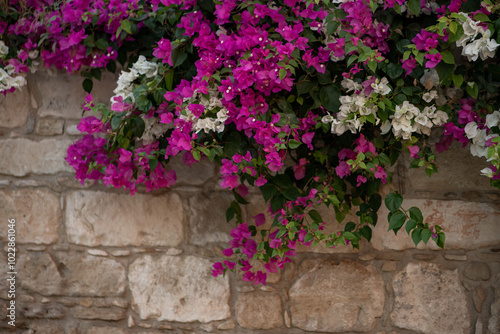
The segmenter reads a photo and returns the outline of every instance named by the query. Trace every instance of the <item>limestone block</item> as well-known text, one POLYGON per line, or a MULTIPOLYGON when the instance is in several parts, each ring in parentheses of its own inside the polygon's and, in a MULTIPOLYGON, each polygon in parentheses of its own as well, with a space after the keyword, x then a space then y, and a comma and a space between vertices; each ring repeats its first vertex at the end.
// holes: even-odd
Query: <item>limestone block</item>
POLYGON ((126 330, 114 327, 99 327, 93 326, 86 331, 85 334, 128 334, 128 330, 127 332, 126 330))
POLYGON ((60 135, 63 133, 64 124, 64 120, 62 119, 46 118, 42 118, 37 121, 35 129, 36 134, 41 135, 47 136, 60 135))
POLYGON ((189 224, 191 231, 189 236, 191 244, 202 246, 212 242, 222 242, 227 243, 232 239, 230 235, 231 229, 236 227, 235 222, 226 222, 226 212, 234 198, 231 193, 221 192, 214 192, 208 197, 201 192, 189 199, 189 224))
POLYGON ((248 293, 240 294, 235 306, 236 318, 241 327, 252 329, 270 329, 283 327, 283 313, 280 294, 275 293, 258 292, 254 293, 248 293))
MULTIPOLYGON (((63 73, 56 75, 52 75, 44 71, 37 71, 33 77, 35 79, 40 98, 40 105, 38 111, 38 115, 43 117, 48 116, 61 117, 67 119, 81 119, 82 113, 81 105, 85 103, 85 98, 86 94, 82 87, 83 78, 77 75, 67 75, 63 73)), ((116 75, 107 72, 103 72, 101 81, 94 80, 94 86, 92 92, 95 101, 104 103, 108 105, 111 97, 116 86, 116 75)))
POLYGON ((24 318, 28 318, 51 319, 59 319, 64 317, 66 312, 62 306, 56 304, 52 305, 39 304, 35 303, 21 303, 20 315, 24 318))
POLYGON ((394 292, 394 306, 390 316, 394 326, 427 334, 435 333, 446 334, 469 334, 471 326, 471 320, 467 302, 468 298, 461 285, 457 270, 443 270, 433 263, 421 262, 415 263, 411 262, 401 271, 394 276, 392 284, 394 292))
POLYGON ((495 297, 494 301, 491 305, 491 316, 488 322, 488 330, 489 330, 488 334, 492 333, 490 334, 500 333, 500 284, 499 280, 500 276, 497 276, 497 280, 495 284, 495 297))
POLYGON ((408 169, 408 178, 406 179, 410 184, 410 192, 460 192, 472 190, 473 191, 490 191, 494 190, 490 185, 489 179, 480 173, 481 169, 489 166, 485 159, 472 156, 468 147, 462 148, 460 144, 454 143, 450 149, 436 156, 439 172, 429 177, 425 174, 424 168, 412 169, 408 169))
POLYGON ((381 275, 373 266, 351 261, 343 261, 339 264, 325 261, 313 260, 308 260, 301 264, 299 277, 293 284, 289 292, 292 325, 307 331, 332 332, 336 333, 352 331, 361 332, 367 332, 373 330, 378 317, 382 317, 385 299, 385 285, 381 275))
POLYGON ((87 191, 76 191, 68 194, 66 198, 66 229, 68 236, 68 240, 72 243, 89 246, 178 246, 183 239, 183 218, 184 212, 181 199, 177 194, 171 193, 157 196, 140 194, 134 195, 87 191))
POLYGON ((71 312, 74 317, 79 319, 98 320, 112 320, 114 321, 124 319, 126 318, 126 310, 119 308, 90 308, 79 306, 71 308, 71 312))
MULTIPOLYGON (((457 201, 423 200, 419 199, 405 199, 402 206, 406 209, 415 206, 422 210, 424 221, 429 223, 430 226, 439 225, 445 229, 446 238, 445 249, 452 249, 471 250, 484 247, 494 246, 500 244, 500 210, 486 203, 477 203, 457 201)), ((403 227, 396 236, 392 231, 387 232, 389 225, 387 219, 388 211, 383 204, 379 212, 379 221, 373 232, 372 244, 375 249, 380 250, 388 249, 397 250, 402 250, 416 247, 410 238, 403 227)), ((433 241, 429 240, 426 246, 422 243, 419 244, 418 249, 439 249, 433 241)))
POLYGON ((177 178, 176 184, 180 185, 184 184, 195 185, 201 185, 214 176, 215 172, 215 163, 210 162, 207 158, 202 159, 200 163, 194 163, 190 166, 187 166, 184 164, 181 156, 176 156, 169 164, 171 169, 175 170, 177 178))
POLYGON ((92 256, 82 253, 64 253, 60 252, 54 257, 47 253, 37 253, 21 254, 18 261, 17 268, 20 286, 26 289, 45 295, 91 296, 92 297, 121 295, 125 290, 125 269, 123 265, 112 259, 92 256))
POLYGON ((23 138, 9 139, 0 140, 0 156, 3 157, 0 161, 0 174, 6 174, 20 177, 30 174, 53 174, 63 172, 73 172, 74 170, 65 161, 67 149, 72 143, 72 141, 59 139, 45 139, 40 141, 36 141, 23 138))
POLYGON ((487 291, 484 286, 480 285, 475 290, 473 294, 473 302, 476 309, 479 313, 483 310, 482 309, 483 303, 487 295, 487 291))
POLYGON ((30 97, 29 90, 27 86, 26 86, 21 89, 17 89, 14 93, 8 93, 5 97, 4 94, 0 94, 0 127, 14 128, 23 126, 26 122, 28 118, 29 110, 30 97))
POLYGON ((173 256, 165 255, 154 257, 150 255, 145 255, 134 261, 129 267, 128 281, 130 290, 132 294, 132 309, 139 314, 141 319, 151 319, 184 322, 198 321, 204 323, 212 321, 227 319, 231 316, 229 301, 230 294, 228 276, 215 278, 211 276, 212 262, 206 259, 192 256, 173 256))
POLYGON ((474 261, 469 263, 468 263, 465 269, 464 273, 465 277, 466 277, 472 280, 477 281, 483 280, 484 281, 488 280, 491 276, 491 271, 488 265, 488 264, 480 262, 474 261))
MULTIPOLYGON (((33 189, 22 189, 24 190, 6 191, 0 191, 0 216, 15 220, 16 240, 17 243, 26 243, 47 244, 56 243, 59 237, 58 231, 61 220, 61 214, 60 203, 58 197, 49 191, 33 189)), ((7 241, 8 232, 7 228, 0 229, 0 240, 7 241)))

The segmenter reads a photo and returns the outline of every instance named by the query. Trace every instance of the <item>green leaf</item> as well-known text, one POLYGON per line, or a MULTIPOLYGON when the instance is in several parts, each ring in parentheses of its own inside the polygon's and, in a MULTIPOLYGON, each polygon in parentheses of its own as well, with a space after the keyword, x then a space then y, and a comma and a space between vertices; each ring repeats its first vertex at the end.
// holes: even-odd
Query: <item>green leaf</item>
POLYGON ((314 235, 311 233, 307 233, 305 237, 304 236, 304 241, 307 242, 308 242, 314 239, 314 235))
POLYGON ((349 232, 344 232, 343 235, 346 239, 351 240, 356 240, 357 238, 353 233, 349 232))
POLYGON ((293 139, 288 142, 288 145, 290 149, 295 149, 301 145, 301 142, 300 142, 296 140, 293 139))
POLYGON ((452 77, 454 85, 458 88, 460 88, 464 80, 462 74, 453 74, 452 77))
POLYGON ((312 220, 317 223, 321 223, 323 220, 320 214, 315 210, 310 210, 308 213, 312 220))
POLYGON ((377 66, 377 61, 373 60, 369 60, 367 64, 370 70, 374 73, 376 72, 377 66))
POLYGON ((405 229, 408 235, 410 235, 410 231, 414 229, 417 225, 417 222, 413 219, 409 219, 406 224, 405 227, 405 229))
POLYGON ((483 13, 478 13, 474 15, 474 20, 482 22, 491 22, 491 21, 487 15, 483 13))
POLYGON ((349 222, 345 225, 344 230, 344 231, 349 232, 353 231, 356 227, 356 224, 353 222, 349 222))
POLYGON ((385 200, 385 204, 388 209, 392 212, 394 212, 398 210, 401 205, 403 201, 403 199, 401 195, 395 192, 396 193, 391 193, 386 196, 385 200))
POLYGON ((425 243, 423 244, 427 244, 428 241, 432 234, 433 233, 429 230, 427 229, 423 229, 421 233, 422 241, 425 243))
POLYGON ((142 137, 143 134, 145 129, 145 123, 143 119, 139 117, 135 117, 131 119, 130 124, 132 132, 135 136, 139 138, 142 137))
POLYGON ((127 20, 123 20, 125 21, 122 21, 121 28, 129 34, 133 34, 132 33, 131 23, 127 20))
POLYGON ((416 247, 418 244, 422 239, 421 232, 422 234, 422 229, 416 228, 418 229, 414 229, 411 235, 412 240, 414 243, 416 247))
POLYGON ((226 211, 226 221, 229 222, 234 218, 235 214, 234 208, 233 207, 229 207, 226 211))
POLYGON ((440 248, 444 248, 445 240, 446 238, 444 233, 443 232, 439 232, 441 233, 438 233, 438 237, 436 241, 436 243, 440 248))
POLYGON ((423 223, 423 216, 421 210, 417 207, 411 207, 409 210, 410 215, 411 219, 413 219, 418 223, 423 223))
POLYGON ((263 195, 265 201, 268 202, 270 198, 271 198, 275 195, 277 191, 277 187, 275 185, 268 183, 266 183, 266 184, 260 187, 260 189, 263 195))
POLYGON ((372 229, 370 227, 365 225, 360 230, 361 235, 370 242, 372 235, 372 229))
POLYGON ((329 85, 321 87, 319 95, 322 106, 326 109, 330 111, 338 111, 340 107, 340 99, 341 93, 338 87, 334 85, 329 85))
POLYGON ((114 131, 118 130, 122 122, 122 118, 121 115, 116 115, 114 116, 113 116, 110 123, 111 123, 111 127, 113 131, 114 131))
POLYGON ((280 69, 279 72, 279 79, 281 80, 285 78, 287 74, 287 71, 284 69, 280 69))
POLYGON ((387 68, 386 72, 389 77, 389 78, 394 79, 400 78, 404 71, 401 65, 393 63, 389 63, 387 66, 387 68))
POLYGON ((198 150, 193 150, 192 153, 193 158, 197 161, 200 161, 201 157, 200 151, 198 150))
POLYGON ((107 50, 108 46, 109 48, 109 44, 106 40, 101 38, 102 39, 98 39, 96 42, 97 47, 102 50, 107 50))
POLYGON ((165 77, 165 82, 167 90, 171 91, 173 87, 174 72, 173 70, 169 70, 165 77))
POLYGON ((409 0, 408 5, 409 10, 415 15, 418 16, 420 12, 421 8, 421 5, 420 0, 409 0))
POLYGON ((455 60, 453 54, 449 51, 445 50, 440 53, 442 57, 442 59, 445 63, 450 64, 455 64, 455 60))
POLYGON ((317 85, 313 82, 305 80, 299 80, 299 82, 295 85, 297 90, 298 95, 301 95, 306 93, 310 93, 311 89, 317 85))
POLYGON ((92 80, 87 78, 82 82, 82 86, 85 92, 90 93, 91 93, 93 86, 93 82, 92 80))
POLYGON ((394 230, 394 233, 397 234, 398 230, 402 227, 406 219, 406 217, 403 212, 402 212, 398 210, 392 214, 389 223, 389 230, 394 230))
POLYGON ((280 175, 276 175, 272 180, 272 182, 276 184, 278 186, 283 189, 287 189, 291 187, 292 187, 292 181, 290 177, 288 175, 284 174, 278 174, 280 175))
POLYGON ((478 97, 478 87, 476 83, 474 82, 472 86, 468 84, 467 84, 466 88, 467 92, 471 97, 476 98, 478 97))
POLYGON ((152 172, 153 171, 156 169, 156 168, 158 164, 158 161, 155 157, 154 159, 150 159, 149 162, 149 166, 152 172))
POLYGON ((291 201, 296 201, 298 197, 302 196, 301 195, 299 191, 296 187, 292 187, 287 189, 286 188, 283 192, 283 196, 284 194, 285 198, 291 201))

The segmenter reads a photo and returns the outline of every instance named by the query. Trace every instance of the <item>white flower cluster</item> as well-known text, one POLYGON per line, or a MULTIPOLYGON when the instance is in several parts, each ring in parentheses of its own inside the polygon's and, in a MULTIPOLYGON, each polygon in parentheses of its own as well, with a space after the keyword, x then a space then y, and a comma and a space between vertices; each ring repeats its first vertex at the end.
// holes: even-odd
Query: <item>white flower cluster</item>
POLYGON ((5 90, 9 90, 12 88, 19 88, 23 86, 27 83, 24 77, 19 75, 15 77, 11 76, 15 71, 14 67, 11 65, 7 65, 4 71, 4 69, 0 68, 0 92, 7 91, 5 90))
MULTIPOLYGON (((0 92, 6 91, 12 88, 19 88, 26 85, 26 79, 22 76, 12 76, 15 72, 15 68, 11 65, 7 65, 4 69, 0 68, 0 92)), ((0 40, 0 58, 1 58, 8 54, 9 49, 4 42, 0 40)))
MULTIPOLYGON (((220 97, 220 93, 217 89, 211 88, 208 91, 208 98, 200 94, 197 100, 198 103, 203 105, 205 108, 204 114, 208 114, 213 113, 217 110, 216 114, 216 118, 209 117, 201 118, 197 118, 195 124, 194 122, 193 128, 196 133, 203 130, 206 134, 212 131, 220 133, 224 131, 225 122, 228 118, 228 111, 222 104, 220 97)), ((192 115, 192 113, 187 109, 185 110, 192 115)))
POLYGON ((354 91, 352 95, 341 96, 340 99, 341 104, 339 113, 334 117, 330 115, 324 116, 321 121, 326 124, 331 122, 331 132, 337 135, 341 135, 348 130, 352 133, 356 133, 360 131, 364 123, 360 118, 362 116, 366 116, 373 115, 377 125, 380 120, 377 115, 378 107, 377 105, 370 101, 370 95, 375 94, 386 95, 391 92, 391 88, 387 85, 388 81, 385 77, 380 80, 376 79, 371 85, 372 90, 368 96, 364 92, 363 86, 350 79, 343 79, 342 84, 343 88, 347 89, 347 92, 354 91))
POLYGON ((405 139, 406 140, 410 139, 413 133, 429 135, 433 125, 438 126, 444 124, 448 119, 448 115, 444 112, 440 110, 436 110, 436 106, 427 106, 422 111, 417 107, 405 100, 402 105, 396 106, 395 114, 390 116, 391 121, 386 121, 381 127, 382 134, 388 133, 392 126, 393 133, 396 137, 405 139))
POLYGON ((476 61, 480 57, 482 61, 488 58, 493 58, 497 48, 500 46, 495 40, 491 39, 491 31, 482 27, 479 21, 472 20, 466 13, 461 12, 458 13, 466 17, 466 21, 462 21, 462 26, 465 34, 458 40, 456 42, 457 47, 463 47, 462 55, 467 57, 469 61, 476 61), (481 34, 481 38, 477 38, 479 34, 481 34))
POLYGON ((129 71, 122 71, 117 82, 117 88, 113 92, 115 95, 111 98, 111 102, 114 103, 114 98, 121 96, 124 100, 129 96, 133 101, 133 87, 132 82, 136 79, 141 75, 145 75, 147 78, 151 78, 157 74, 158 66, 156 63, 147 61, 145 57, 141 55, 138 59, 136 63, 134 63, 129 71))
MULTIPOLYGON (((468 122, 464 129, 467 137, 472 141, 470 148, 471 154, 474 156, 488 158, 487 153, 486 141, 490 139, 498 136, 498 134, 491 134, 487 135, 486 128, 480 129, 476 122, 468 122)), ((500 110, 498 110, 493 113, 486 116, 486 127, 491 128, 499 126, 500 122, 500 110)))

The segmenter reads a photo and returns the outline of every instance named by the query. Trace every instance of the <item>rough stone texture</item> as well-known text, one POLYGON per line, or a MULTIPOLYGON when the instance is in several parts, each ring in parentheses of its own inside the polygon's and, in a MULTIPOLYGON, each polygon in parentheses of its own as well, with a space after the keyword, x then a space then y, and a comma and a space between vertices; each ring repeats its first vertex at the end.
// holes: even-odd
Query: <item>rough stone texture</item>
POLYGON ((473 299, 474 305, 476 309, 478 312, 482 312, 482 306, 485 299, 487 295, 487 292, 484 286, 480 285, 475 290, 473 295, 473 299))
POLYGON ((126 318, 126 310, 119 308, 90 308, 79 306, 77 306, 72 308, 71 312, 73 316, 80 319, 97 320, 120 320, 126 318))
POLYGON ((13 128, 20 127, 24 125, 28 119, 30 94, 28 88, 26 86, 21 89, 17 89, 14 93, 8 93, 5 97, 2 93, 0 96, 0 127, 13 128))
POLYGON ((5 158, 0 160, 0 174, 7 174, 20 177, 29 174, 53 174, 61 172, 70 172, 75 171, 65 162, 66 152, 68 147, 73 141, 58 139, 45 139, 40 141, 36 141, 22 138, 16 139, 8 139, 0 140, 0 156, 5 158))
POLYGON ((346 331, 352 331, 365 332, 373 330, 377 317, 382 317, 385 299, 384 283, 381 275, 372 265, 364 265, 357 262, 344 261, 337 265, 331 262, 308 260, 301 265, 299 278, 295 281, 289 291, 292 325, 308 331, 323 331, 336 333, 346 331))
POLYGON ((33 303, 21 303, 20 315, 24 318, 28 318, 51 319, 59 319, 64 317, 66 313, 62 306, 56 304, 50 305, 39 304, 33 303))
POLYGON ((59 252, 56 257, 46 253, 39 253, 21 254, 17 266, 20 287, 45 295, 97 296, 112 296, 121 295, 125 290, 125 270, 124 266, 115 260, 78 253, 67 253, 59 252))
MULTIPOLYGON (((59 238, 58 231, 61 220, 61 214, 59 198, 49 191, 33 189, 26 190, 4 191, 0 191, 0 216, 6 219, 11 218, 15 219, 16 243, 25 243, 48 244, 56 242, 59 238)), ((8 234, 8 228, 2 228, 0 231, 0 240, 6 241, 8 234)))
MULTIPOLYGON (((406 209, 415 206, 422 210, 424 221, 429 223, 429 225, 439 225, 445 229, 446 235, 445 249, 465 249, 470 250, 483 247, 494 246, 500 244, 500 224, 497 223, 500 219, 500 210, 486 203, 477 203, 457 201, 422 200, 416 199, 405 199, 402 206, 406 209)), ((388 212, 383 204, 378 214, 379 220, 377 225, 373 230, 373 237, 371 242, 373 247, 378 250, 390 249, 395 250, 402 250, 415 247, 411 239, 402 228, 396 237, 393 232, 387 232, 388 227, 387 216, 388 212)), ((418 247, 420 249, 439 249, 431 239, 426 246, 421 242, 418 247)))
MULTIPOLYGON (((82 84, 83 78, 77 75, 68 76, 66 75, 51 75, 46 71, 41 70, 36 72, 33 76, 36 82, 36 86, 40 102, 38 112, 39 116, 49 116, 62 117, 68 119, 81 119, 82 111, 81 106, 85 101, 86 94, 82 88, 82 84)), ((116 76, 107 72, 103 72, 101 81, 94 80, 94 87, 91 94, 96 102, 102 102, 109 105, 109 98, 113 95, 113 91, 116 87, 116 76)))
POLYGON ((479 281, 483 280, 484 281, 488 280, 491 276, 491 272, 489 266, 485 263, 474 261, 475 262, 468 263, 465 269, 464 273, 465 277, 475 281, 479 281))
POLYGON ((59 135, 63 133, 64 124, 64 120, 62 119, 46 118, 42 118, 37 121, 35 130, 36 134, 48 136, 59 135))
POLYGON ((392 284, 395 298, 391 318, 393 324, 397 327, 416 331, 420 333, 461 334, 469 334, 471 326, 470 312, 467 306, 467 297, 461 286, 458 271, 442 270, 435 264, 423 262, 417 263, 412 262, 394 276, 392 284))
POLYGON ((177 178, 176 184, 179 185, 187 184, 190 185, 201 185, 211 178, 215 175, 215 164, 210 162, 209 160, 205 158, 199 163, 194 163, 190 166, 187 166, 183 163, 181 155, 173 158, 170 164, 171 169, 175 170, 177 178))
POLYGON ((497 279, 495 289, 495 297, 494 301, 491 305, 490 312, 491 310, 491 316, 488 323, 488 330, 489 330, 488 334, 492 333, 490 334, 500 333, 500 284, 499 276, 497 276, 497 279))
POLYGON ((235 305, 236 318, 241 327, 252 329, 270 329, 283 327, 283 324, 281 298, 279 294, 275 293, 255 292, 257 293, 248 293, 240 294, 235 305))
POLYGON ((189 216, 190 234, 189 238, 191 244, 202 246, 212 242, 222 242, 227 243, 232 239, 229 233, 231 229, 236 227, 234 222, 227 222, 225 213, 231 202, 234 198, 231 193, 221 192, 217 192, 208 197, 202 193, 195 195, 188 200, 189 206, 189 216))
POLYGON ((192 256, 170 256, 166 255, 155 257, 148 255, 136 259, 129 267, 129 287, 132 294, 132 308, 140 315, 141 319, 153 318, 158 320, 177 321, 182 322, 199 321, 205 323, 216 320, 222 320, 230 317, 229 299, 230 295, 228 277, 219 277, 215 278, 211 276, 212 262, 208 260, 192 256))
POLYGON ((129 333, 125 330, 119 328, 111 327, 97 327, 93 326, 86 331, 85 334, 127 334, 129 333))
POLYGON ((468 147, 464 150, 459 143, 453 143, 450 149, 437 155, 436 161, 439 166, 439 173, 434 174, 429 178, 425 173, 424 168, 412 169, 407 170, 408 176, 407 181, 410 185, 409 192, 443 192, 444 189, 448 192, 477 191, 492 191, 488 178, 481 175, 480 171, 489 165, 484 158, 480 158, 472 156, 468 147), (468 163, 456 163, 461 161, 465 161, 468 163))
POLYGON ((137 194, 133 196, 126 194, 118 194, 102 192, 82 191, 69 193, 66 198, 66 228, 69 241, 73 243, 90 246, 177 246, 183 239, 183 207, 180 197, 174 193, 158 196, 137 194))
POLYGON ((11 278, 9 277, 11 276, 6 273, 11 271, 8 268, 8 263, 7 256, 2 252, 0 252, 0 298, 7 299, 8 292, 10 283, 7 280, 7 278, 11 278))

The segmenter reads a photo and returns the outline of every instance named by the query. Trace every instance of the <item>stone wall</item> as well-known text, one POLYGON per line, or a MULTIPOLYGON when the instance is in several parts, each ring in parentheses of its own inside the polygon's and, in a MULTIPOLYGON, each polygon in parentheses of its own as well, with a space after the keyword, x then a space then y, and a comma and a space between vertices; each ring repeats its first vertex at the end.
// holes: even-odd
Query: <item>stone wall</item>
MULTIPOLYGON (((415 247, 403 230, 397 237, 387 231, 386 212, 382 212, 371 244, 363 243, 360 252, 350 248, 322 249, 302 249, 292 264, 280 273, 270 275, 268 286, 251 286, 233 274, 217 278, 211 277, 211 263, 222 259, 221 250, 227 246, 231 224, 225 223, 225 212, 232 195, 218 188, 216 167, 206 162, 188 169, 176 160, 179 182, 173 189, 152 194, 141 193, 131 197, 125 192, 90 183, 82 185, 74 179, 72 171, 64 162, 66 147, 79 137, 75 127, 81 116, 80 105, 84 99, 80 78, 39 72, 28 78, 29 86, 0 100, 0 244, 3 250, 0 254, 0 332, 61 334, 188 333, 360 333, 385 334, 406 333, 473 334, 500 333, 500 193, 489 187, 488 180, 478 174, 485 162, 471 157, 466 151, 454 148, 439 157, 441 172, 429 180, 421 170, 405 171, 403 160, 396 169, 397 180, 393 186, 405 195, 404 207, 419 206, 430 223, 443 226, 447 234, 446 248, 442 251, 431 245, 415 247), (10 300, 7 261, 7 225, 9 217, 16 220, 16 328, 8 325, 7 310, 10 300)), ((115 83, 109 74, 94 89, 99 100, 106 101, 115 83)), ((250 217, 265 209, 265 205, 255 194, 243 214, 250 217)), ((341 228, 332 221, 329 228, 341 228)))

